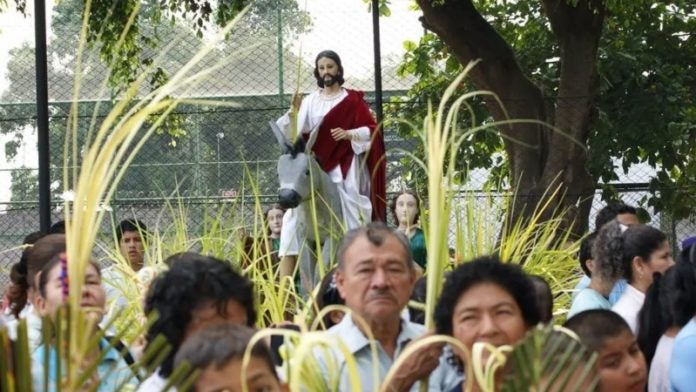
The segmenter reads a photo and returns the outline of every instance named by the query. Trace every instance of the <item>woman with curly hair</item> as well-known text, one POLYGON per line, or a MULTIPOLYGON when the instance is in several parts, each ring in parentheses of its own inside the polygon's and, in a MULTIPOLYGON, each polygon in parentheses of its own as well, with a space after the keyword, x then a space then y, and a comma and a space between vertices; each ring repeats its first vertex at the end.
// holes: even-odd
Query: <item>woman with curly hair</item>
POLYGON ((166 380, 173 371, 174 358, 181 344, 195 332, 211 325, 226 322, 249 326, 254 326, 256 319, 256 312, 254 306, 254 296, 252 283, 233 269, 230 262, 194 253, 180 253, 169 257, 165 262, 171 268, 154 279, 146 297, 145 314, 157 313, 157 318, 146 333, 146 348, 161 334, 172 348, 158 369, 140 386, 139 391, 160 391, 166 384, 166 380))
POLYGON ((502 263, 496 256, 486 256, 462 264, 447 276, 442 292, 435 309, 436 333, 450 335, 462 342, 470 352, 475 343, 482 342, 496 346, 513 345, 523 338, 528 330, 540 323, 540 314, 536 299, 533 283, 517 264, 502 263))
POLYGON ((591 280, 589 286, 579 291, 574 298, 568 314, 568 318, 583 311, 593 309, 612 309, 608 298, 616 282, 624 276, 624 266, 622 260, 624 248, 621 225, 616 219, 607 223, 599 230, 593 244, 592 251, 593 258, 588 260, 585 265, 591 273, 591 280))

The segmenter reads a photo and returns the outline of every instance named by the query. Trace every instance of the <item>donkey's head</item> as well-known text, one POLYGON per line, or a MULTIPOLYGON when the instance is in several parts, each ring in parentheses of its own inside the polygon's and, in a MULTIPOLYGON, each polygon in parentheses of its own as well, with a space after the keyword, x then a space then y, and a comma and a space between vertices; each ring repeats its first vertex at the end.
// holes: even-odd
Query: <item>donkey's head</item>
POLYGON ((285 208, 294 208, 309 197, 311 186, 311 179, 310 175, 311 165, 311 157, 304 153, 305 143, 300 137, 294 145, 288 147, 284 153, 279 159, 278 164, 278 176, 280 184, 279 193, 279 204, 285 208))

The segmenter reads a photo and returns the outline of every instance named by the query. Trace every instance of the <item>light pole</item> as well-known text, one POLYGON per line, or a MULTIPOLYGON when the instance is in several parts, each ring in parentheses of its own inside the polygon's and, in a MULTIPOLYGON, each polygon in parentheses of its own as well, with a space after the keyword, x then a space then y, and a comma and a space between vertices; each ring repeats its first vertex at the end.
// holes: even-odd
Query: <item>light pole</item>
POLYGON ((222 188, 221 185, 221 166, 220 157, 221 159, 220 152, 220 143, 223 138, 224 138, 224 132, 220 132, 216 134, 217 146, 217 178, 218 192, 220 192, 222 188))

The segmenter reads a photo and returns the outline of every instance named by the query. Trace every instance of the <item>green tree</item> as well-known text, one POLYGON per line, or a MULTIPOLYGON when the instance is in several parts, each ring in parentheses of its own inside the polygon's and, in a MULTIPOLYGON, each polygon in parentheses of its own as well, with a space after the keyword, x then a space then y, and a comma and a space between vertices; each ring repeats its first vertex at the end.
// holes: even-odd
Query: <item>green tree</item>
MULTIPOLYGON (((274 159, 276 155, 266 123, 286 110, 286 100, 277 98, 278 81, 266 76, 278 74, 279 63, 267 61, 277 57, 278 12, 282 17, 281 33, 289 35, 298 34, 311 27, 306 13, 299 11, 294 0, 268 0, 257 2, 235 28, 233 36, 203 60, 196 70, 200 71, 223 61, 223 66, 205 82, 184 93, 189 96, 232 101, 240 104, 240 108, 182 105, 175 112, 176 126, 165 126, 147 142, 122 181, 117 197, 156 197, 173 192, 176 187, 185 195, 219 195, 219 189, 237 188, 243 177, 243 160, 274 159), (276 94, 256 99, 238 97, 251 94, 276 94), (237 76, 247 73, 258 77, 243 80, 237 76), (253 52, 247 53, 239 50, 256 44, 253 52), (218 161, 237 162, 218 165, 218 161), (218 133, 226 135, 218 141, 218 133), (280 5, 279 10, 271 5, 280 5)), ((54 37, 48 46, 49 72, 51 163, 60 166, 63 161, 63 148, 73 86, 76 53, 83 1, 65 0, 57 4, 54 11, 53 26, 54 37)), ((3 94, 2 102, 10 102, 0 106, 0 132, 11 135, 15 139, 5 145, 7 156, 13 157, 35 121, 33 58, 33 48, 26 45, 11 51, 7 74, 11 87, 3 94)), ((102 87, 108 68, 98 54, 98 48, 92 47, 85 52, 81 76, 79 124, 83 139, 96 110, 97 125, 112 106, 111 101, 117 97, 118 89, 102 87)), ((193 57, 203 43, 194 30, 180 23, 161 21, 159 26, 146 26, 163 43, 176 42, 176 47, 164 56, 155 48, 144 46, 140 56, 145 59, 159 56, 158 65, 164 75, 174 72, 193 57)), ((263 190, 277 188, 274 172, 276 165, 263 165, 263 190)), ((291 75, 296 68, 298 59, 284 48, 281 53, 285 59, 283 72, 291 75)), ((18 181, 14 189, 18 195, 32 194, 27 187, 28 181, 18 181)), ((62 174, 58 169, 53 178, 59 180, 62 174)))
MULTIPOLYGON (((398 114, 412 118, 422 116, 426 101, 435 98, 462 68, 460 64, 481 60, 472 73, 467 87, 492 91, 501 99, 510 118, 541 120, 553 125, 558 131, 534 124, 518 124, 498 128, 497 134, 482 134, 471 139, 462 164, 462 168, 487 167, 509 174, 509 183, 518 186, 518 200, 511 212, 513 217, 527 216, 541 194, 556 180, 561 180, 566 196, 556 201, 558 207, 571 209, 575 220, 574 231, 579 234, 586 229, 592 196, 597 183, 605 183, 616 179, 614 159, 620 158, 624 171, 633 163, 647 162, 658 172, 651 184, 655 192, 649 203, 659 209, 669 208, 676 216, 684 216, 696 207, 696 110, 694 106, 696 49, 693 33, 696 29, 695 4, 689 1, 523 0, 512 2, 457 0, 418 0, 423 24, 429 31, 418 44, 410 43, 401 71, 421 79, 410 92, 408 103, 397 106, 398 114)), ((479 122, 505 119, 504 112, 494 100, 481 100, 476 110, 479 122)))
POLYGON ((36 200, 38 192, 38 176, 36 170, 23 167, 13 170, 11 173, 11 202, 33 202, 36 200))

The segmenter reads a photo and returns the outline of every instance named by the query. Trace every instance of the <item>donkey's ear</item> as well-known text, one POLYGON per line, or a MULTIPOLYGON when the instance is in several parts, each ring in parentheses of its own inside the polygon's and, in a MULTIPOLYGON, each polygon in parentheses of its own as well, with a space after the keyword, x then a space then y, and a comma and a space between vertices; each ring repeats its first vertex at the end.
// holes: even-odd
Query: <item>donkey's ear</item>
POLYGON ((277 125, 274 121, 270 121, 269 124, 274 135, 281 149, 281 154, 288 154, 292 152, 293 146, 282 131, 277 125))
POLYGON ((303 137, 298 137, 293 147, 293 155, 297 154, 298 153, 304 153, 305 151, 306 144, 303 137))

